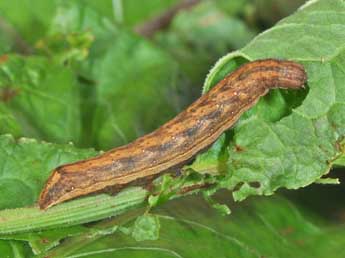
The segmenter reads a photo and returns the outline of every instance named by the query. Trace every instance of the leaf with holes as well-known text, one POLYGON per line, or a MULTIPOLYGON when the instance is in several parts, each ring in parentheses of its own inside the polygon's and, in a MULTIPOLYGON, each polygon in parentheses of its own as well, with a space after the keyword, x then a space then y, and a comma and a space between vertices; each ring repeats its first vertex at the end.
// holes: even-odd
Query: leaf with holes
POLYGON ((0 199, 0 209, 9 208, 21 207, 34 204, 36 201, 45 181, 49 175, 50 171, 59 165, 95 155, 97 152, 91 149, 79 150, 72 145, 61 145, 46 143, 38 143, 36 140, 24 138, 16 141, 11 136, 3 135, 0 138, 0 190, 1 194, 0 199))
POLYGON ((227 72, 245 61, 267 58, 278 58, 291 59, 303 64, 308 74, 307 90, 297 92, 295 96, 282 90, 276 91, 261 99, 258 105, 243 115, 233 130, 233 136, 227 149, 229 158, 227 162, 228 172, 221 180, 220 187, 225 187, 232 190, 235 200, 242 200, 251 195, 270 195, 277 189, 282 187, 294 189, 309 185, 328 173, 334 161, 343 156, 343 139, 345 135, 345 33, 345 2, 340 0, 332 1, 320 0, 310 2, 301 8, 294 14, 283 20, 273 27, 258 36, 241 50, 228 55, 219 60, 207 77, 204 87, 205 92, 224 76, 227 72))

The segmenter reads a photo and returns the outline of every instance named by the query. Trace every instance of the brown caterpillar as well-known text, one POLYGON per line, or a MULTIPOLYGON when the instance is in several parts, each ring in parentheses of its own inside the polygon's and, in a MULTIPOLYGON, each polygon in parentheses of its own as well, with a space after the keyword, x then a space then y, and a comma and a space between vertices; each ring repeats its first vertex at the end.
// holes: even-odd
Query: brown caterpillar
POLYGON ((247 63, 231 73, 177 116, 151 133, 137 139, 131 143, 111 150, 97 157, 61 166, 53 171, 39 197, 39 205, 42 210, 57 204, 84 195, 101 191, 111 187, 120 189, 130 184, 135 185, 141 184, 146 185, 159 175, 172 168, 189 160, 216 140, 220 135, 237 121, 241 114, 251 107, 272 88, 278 88, 297 89, 302 87, 307 79, 306 73, 302 65, 289 61, 267 59, 247 63))

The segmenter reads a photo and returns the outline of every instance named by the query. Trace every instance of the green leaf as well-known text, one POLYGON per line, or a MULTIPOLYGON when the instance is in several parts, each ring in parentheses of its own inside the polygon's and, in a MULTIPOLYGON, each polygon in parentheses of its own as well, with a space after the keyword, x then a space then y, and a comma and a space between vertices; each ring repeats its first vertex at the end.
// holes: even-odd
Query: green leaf
MULTIPOLYGON (((81 89, 82 97, 81 102, 82 106, 83 140, 83 146, 94 146, 98 148, 105 149, 124 144, 145 133, 151 131, 164 122, 176 112, 177 98, 175 86, 177 73, 176 63, 166 54, 148 42, 117 27, 109 20, 102 17, 87 5, 82 4, 81 1, 60 3, 50 30, 53 35, 74 35, 76 31, 84 31, 91 32, 95 39, 90 51, 88 59, 81 63, 78 72, 84 82, 81 89), (156 114, 153 118, 152 112, 156 114)), ((61 58, 57 54, 54 50, 55 58, 61 58)), ((63 56, 71 52, 66 51, 63 56)))
POLYGON ((47 143, 40 143, 32 139, 22 138, 16 141, 10 135, 2 135, 0 138, 0 189, 1 193, 0 200, 0 209, 9 208, 21 207, 35 203, 42 188, 52 169, 60 165, 95 155, 97 153, 93 150, 79 150, 71 145, 59 145, 47 143))
MULTIPOLYGON (((62 34, 69 34, 79 32, 88 32, 92 34, 97 38, 103 36, 103 34, 114 32, 115 27, 112 21, 97 11, 98 8, 94 8, 95 4, 90 1, 79 0, 69 1, 60 1, 58 0, 54 13, 51 18, 51 23, 49 29, 49 35, 62 34)), ((109 5, 109 3, 104 2, 105 5, 109 5)))
POLYGON ((157 216, 150 214, 145 214, 136 218, 131 234, 131 235, 136 241, 153 240, 157 240, 159 237, 160 224, 159 219, 157 216))
POLYGON ((161 181, 156 185, 158 186, 156 192, 158 192, 158 194, 154 195, 150 195, 148 199, 148 203, 150 207, 154 207, 167 201, 175 194, 176 194, 176 189, 172 189, 173 186, 181 186, 181 182, 176 182, 172 176, 167 174, 162 176, 162 177, 157 180, 161 181))
MULTIPOLYGON (((325 223, 322 219, 310 216, 308 211, 297 207, 286 199, 277 197, 254 199, 244 205, 235 205, 225 201, 234 208, 232 216, 222 216, 217 212, 209 208, 201 198, 191 197, 170 202, 164 207, 157 210, 161 226, 159 240, 148 240, 138 242, 120 231, 116 232, 101 239, 90 239, 86 242, 81 242, 82 236, 66 240, 64 244, 45 254, 62 257, 85 257, 89 256, 100 257, 191 257, 246 257, 325 257, 331 253, 333 257, 342 257, 344 253, 343 249, 344 229, 340 227, 325 223), (74 248, 77 242, 77 248, 74 248)), ((224 193, 216 198, 221 201, 228 200, 228 194, 224 193)))
POLYGON ((17 258, 23 258, 27 257, 27 254, 30 253, 30 249, 29 251, 24 244, 18 241, 6 241, 0 240, 0 252, 2 256, 2 257, 17 258))
POLYGON ((99 15, 103 17, 103 19, 107 17, 108 18, 112 20, 114 20, 114 1, 97 1, 97 2, 93 0, 81 0, 83 1, 79 1, 81 5, 87 6, 91 9, 97 12, 99 15))
POLYGON ((98 225, 90 227, 80 226, 73 226, 62 228, 50 230, 35 232, 21 233, 4 235, 0 235, 0 238, 3 239, 23 241, 27 241, 32 251, 36 255, 43 254, 49 250, 60 244, 60 241, 66 238, 69 238, 81 235, 86 236, 94 239, 103 236, 107 235, 112 234, 118 229, 118 225, 105 225, 98 225))
POLYGON ((164 1, 156 0, 143 0, 139 6, 137 0, 127 0, 125 1, 113 1, 113 8, 115 19, 119 22, 131 27, 139 23, 144 22, 148 20, 152 17, 156 17, 165 11, 169 8, 177 4, 179 2, 176 0, 168 0, 164 1))
POLYGON ((51 19, 55 10, 56 1, 37 0, 33 1, 27 0, 16 0, 12 1, 0 1, 0 15, 13 26, 18 33, 28 42, 33 43, 40 37, 46 33, 50 23, 51 19))
POLYGON ((10 52, 14 44, 13 39, 14 38, 4 32, 7 30, 6 29, 2 27, 7 26, 2 24, 1 23, 3 22, 0 17, 0 19, 0 53, 0 64, 1 62, 1 55, 5 54, 6 53, 10 52))
POLYGON ((68 237, 79 235, 89 231, 87 228, 80 226, 73 226, 75 227, 70 227, 62 229, 49 230, 47 231, 23 233, 19 234, 1 235, 0 236, 1 239, 15 240, 20 241, 27 241, 29 244, 34 254, 39 254, 47 251, 55 246, 59 245, 61 239, 68 237))
POLYGON ((227 169, 227 165, 226 163, 228 158, 228 154, 226 148, 229 143, 228 139, 226 139, 226 135, 224 133, 209 149, 209 150, 205 152, 198 155, 193 163, 184 167, 187 169, 191 169, 198 172, 198 173, 205 174, 217 175, 221 174, 226 173, 227 169))
POLYGON ((105 149, 124 144, 134 139, 143 134, 151 131, 164 122, 175 113, 176 92, 174 83, 177 75, 176 65, 165 53, 154 47, 146 41, 125 32, 122 32, 112 39, 111 43, 105 52, 100 53, 95 51, 90 53, 89 65, 85 73, 97 82, 96 92, 97 100, 97 106, 92 108, 94 113, 93 125, 93 135, 95 135, 96 141, 95 145, 105 149))
POLYGON ((211 197, 208 193, 209 192, 204 192, 203 196, 205 201, 209 204, 222 215, 227 215, 231 214, 231 211, 229 207, 225 204, 221 204, 219 203, 211 197))
POLYGON ((215 1, 219 8, 227 12, 227 14, 233 16, 236 14, 244 12, 246 9, 246 4, 248 4, 248 1, 246 0, 242 0, 232 1, 230 2, 226 0, 217 0, 215 1))
POLYGON ((5 103, 1 103, 0 101, 0 134, 2 134, 10 132, 15 136, 17 137, 21 135, 21 127, 14 115, 11 111, 6 105, 5 103))
MULTIPOLYGON (((32 139, 23 138, 16 141, 10 135, 2 135, 0 138, 0 160, 2 161, 0 167, 0 188, 1 192, 0 201, 0 209, 21 207, 35 203, 42 188, 52 169, 62 164, 68 163, 88 157, 96 155, 96 151, 90 149, 81 150, 76 148, 72 145, 60 145, 48 143, 40 143, 32 139)), ((147 196, 147 191, 140 188, 132 188, 120 193, 115 196, 110 196, 105 194, 83 198, 54 207, 46 211, 40 210, 37 206, 26 208, 4 210, 0 211, 0 234, 12 234, 16 233, 71 226, 102 219, 122 213, 127 210, 127 207, 132 208, 136 206, 141 205, 147 196)))
POLYGON ((163 32, 157 33, 155 40, 161 47, 167 50, 179 63, 182 68, 183 72, 187 74, 194 84, 201 84, 210 67, 218 58, 231 50, 239 48, 245 45, 248 41, 254 37, 254 33, 246 26, 244 22, 234 17, 228 16, 222 9, 218 8, 215 1, 203 1, 190 10, 180 12, 173 20, 167 32, 163 32))
POLYGON ((10 55, 6 61, 0 64, 0 96, 2 96, 9 119, 6 127, 10 130, 5 133, 12 133, 18 135, 19 128, 22 136, 33 137, 50 141, 64 143, 71 141, 78 142, 80 138, 81 122, 79 106, 79 98, 78 85, 74 74, 68 69, 50 62, 46 58, 32 57, 22 57, 15 55, 10 55), (16 122, 12 121, 14 116, 16 122))
POLYGON ((316 179, 315 183, 322 184, 340 184, 340 182, 338 178, 321 178, 317 180, 316 179))
MULTIPOLYGON (((261 34, 241 50, 223 57, 210 72, 203 87, 206 91, 213 85, 227 72, 231 70, 245 59, 250 60, 265 58, 281 58, 294 60, 301 63, 305 66, 308 76, 308 92, 298 93, 305 98, 291 105, 291 97, 282 95, 285 101, 267 101, 272 95, 265 98, 253 109, 248 112, 242 117, 233 130, 233 139, 228 147, 228 173, 220 183, 220 187, 226 187, 232 190, 235 200, 242 200, 251 195, 271 195, 277 189, 283 187, 291 189, 295 189, 309 185, 328 173, 332 165, 332 161, 342 155, 341 143, 345 133, 344 125, 345 107, 343 103, 345 95, 344 89, 345 69, 345 21, 344 17, 345 5, 343 1, 328 1, 320 0, 311 2, 293 15, 279 22, 276 26, 261 34), (280 106, 282 111, 273 117, 265 115, 280 106), (332 20, 328 19, 332 12, 332 20)), ((281 98, 278 93, 274 98, 281 98)))

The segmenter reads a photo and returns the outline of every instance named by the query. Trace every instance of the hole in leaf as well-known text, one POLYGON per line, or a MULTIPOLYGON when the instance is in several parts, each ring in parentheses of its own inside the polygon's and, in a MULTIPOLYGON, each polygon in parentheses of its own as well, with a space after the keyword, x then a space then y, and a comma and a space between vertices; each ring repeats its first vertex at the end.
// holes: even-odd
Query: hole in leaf
POLYGON ((249 182, 249 185, 254 188, 260 188, 261 185, 260 182, 256 181, 252 181, 254 182, 249 182))
POLYGON ((234 192, 239 190, 243 185, 245 183, 241 182, 238 182, 240 183, 237 183, 235 187, 233 189, 234 192))

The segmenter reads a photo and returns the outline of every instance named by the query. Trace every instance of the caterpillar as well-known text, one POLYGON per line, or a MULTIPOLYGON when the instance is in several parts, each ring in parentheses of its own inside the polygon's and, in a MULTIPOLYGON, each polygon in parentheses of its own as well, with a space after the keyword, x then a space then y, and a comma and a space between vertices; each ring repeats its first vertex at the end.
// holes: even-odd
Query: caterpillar
POLYGON ((57 167, 48 179, 39 197, 38 203, 40 208, 44 209, 65 201, 113 187, 119 190, 129 185, 141 185, 146 186, 156 177, 189 160, 209 146, 226 130, 233 126, 242 114, 251 107, 272 88, 300 89, 307 82, 307 75, 302 65, 292 61, 271 59, 266 59, 246 63, 227 76, 178 115, 154 131, 135 140, 129 144, 112 149, 96 157, 57 167))

